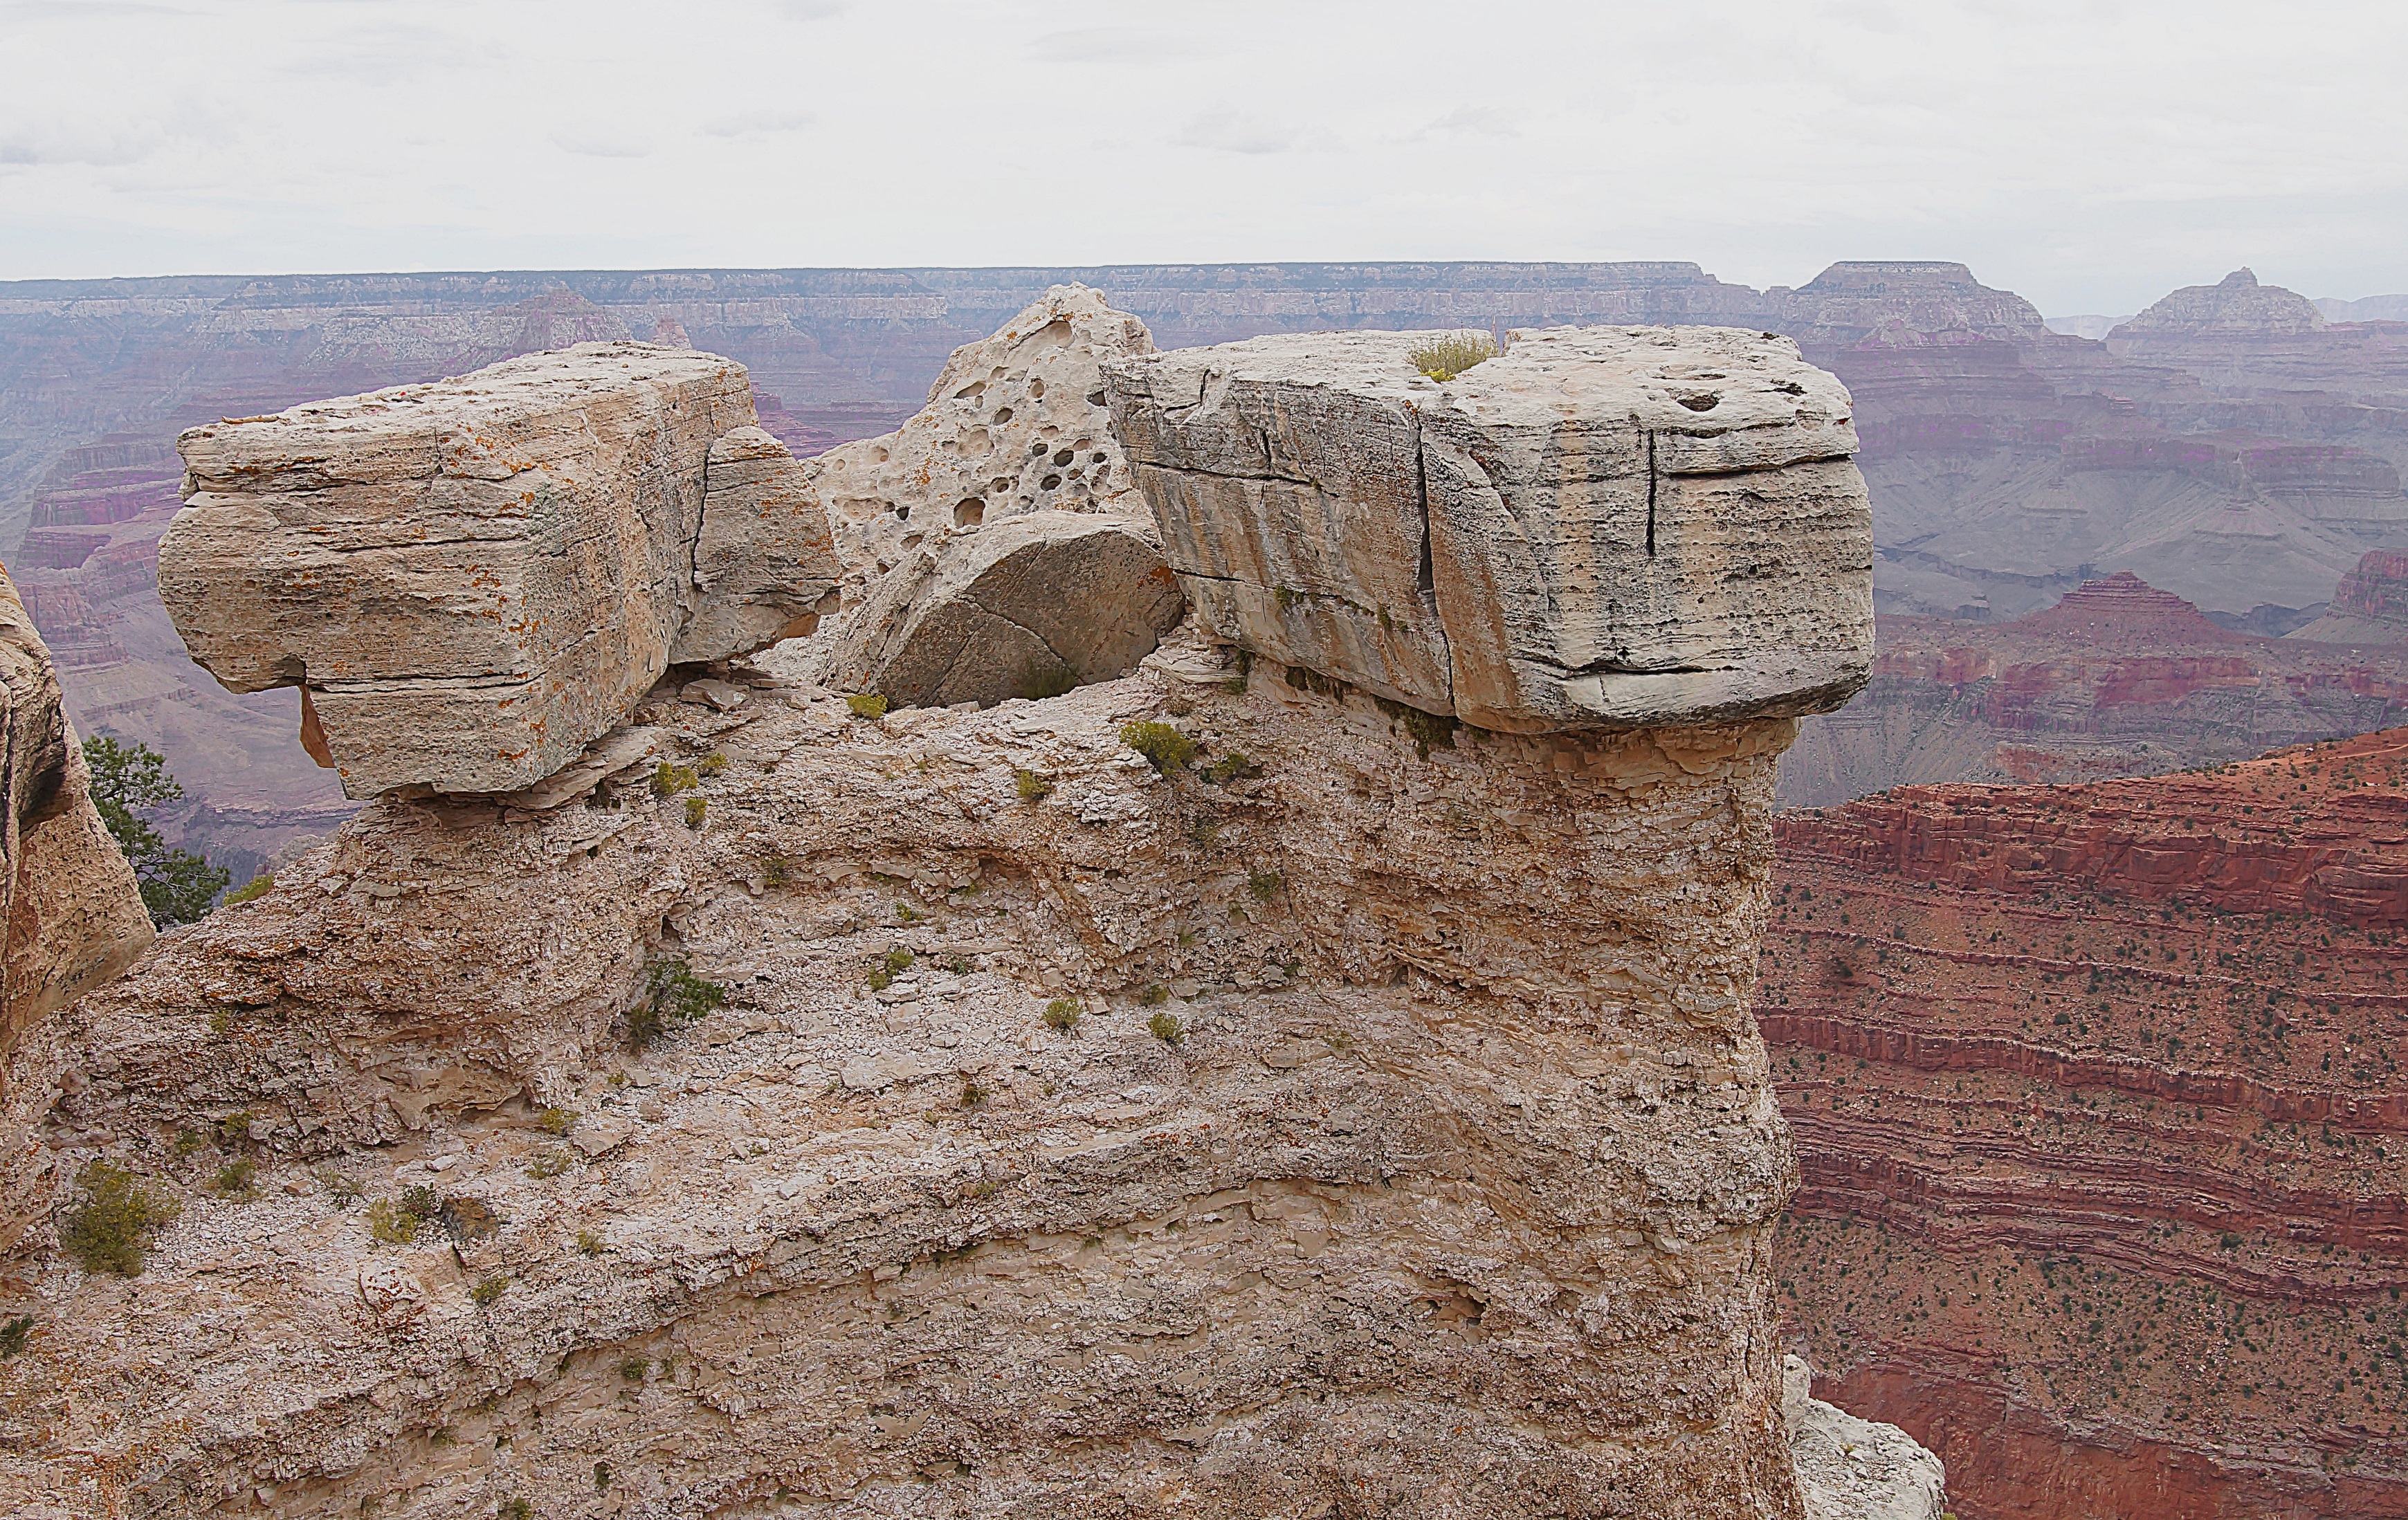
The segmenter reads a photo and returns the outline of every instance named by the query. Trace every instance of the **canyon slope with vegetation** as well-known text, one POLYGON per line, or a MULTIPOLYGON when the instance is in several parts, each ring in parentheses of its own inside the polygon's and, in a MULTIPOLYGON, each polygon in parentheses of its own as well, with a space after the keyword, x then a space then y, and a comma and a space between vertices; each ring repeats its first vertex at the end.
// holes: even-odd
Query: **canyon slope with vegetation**
POLYGON ((1783 1305, 1842 1404, 1903 1426, 1947 1459, 1954 1506, 1965 1517, 2408 1515, 2408 1117, 2396 1034, 2408 1005, 2408 728, 2173 774, 2075 785, 1912 787, 1775 821, 1778 865, 1756 1004, 1804 1175, 1780 1249, 1783 1305))

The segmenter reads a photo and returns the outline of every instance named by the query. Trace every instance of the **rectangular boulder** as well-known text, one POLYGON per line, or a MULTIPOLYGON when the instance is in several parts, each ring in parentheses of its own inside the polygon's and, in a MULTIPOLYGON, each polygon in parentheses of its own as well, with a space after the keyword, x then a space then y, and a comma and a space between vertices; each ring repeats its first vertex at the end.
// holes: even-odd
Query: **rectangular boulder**
POLYGON ((1846 390, 1782 338, 1726 329, 1641 327, 1516 331, 1505 351, 1440 382, 1424 375, 1410 355, 1444 335, 1381 332, 1293 335, 1122 359, 1103 368, 1114 426, 1160 527, 1168 562, 1208 628, 1254 652, 1488 729, 1530 732, 1791 714, 1837 707, 1864 683, 1871 652, 1870 521, 1846 390))
POLYGON ((466 793, 509 791, 548 776, 623 719, 672 660, 703 660, 760 647, 815 606, 835 580, 826 527, 794 460, 757 428, 745 369, 718 355, 618 341, 523 356, 455 379, 300 406, 276 416, 221 422, 182 435, 188 501, 160 542, 160 595, 194 658, 235 692, 302 686, 306 741, 356 798, 400 787, 466 793), (726 511, 706 511, 714 443, 742 430, 724 458, 726 511))

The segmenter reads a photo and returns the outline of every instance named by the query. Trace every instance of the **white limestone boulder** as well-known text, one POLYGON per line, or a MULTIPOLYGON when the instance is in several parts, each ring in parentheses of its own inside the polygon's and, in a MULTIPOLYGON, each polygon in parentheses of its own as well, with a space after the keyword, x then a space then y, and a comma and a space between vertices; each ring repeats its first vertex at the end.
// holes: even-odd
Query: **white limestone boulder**
POLYGON ((1101 368, 1115 429, 1158 525, 1168 561, 1206 626, 1246 649, 1485 729, 1526 732, 1793 714, 1838 707, 1866 681, 1872 644, 1870 516, 1846 390, 1784 339, 1722 328, 1555 328, 1511 335, 1508 351, 1442 384, 1421 375, 1408 353, 1441 335, 1378 332, 1283 336, 1112 361, 1101 368))
POLYGON ((1142 517, 1147 513, 1111 432, 1098 372, 1103 362, 1154 351, 1151 337, 1138 318, 1111 308, 1103 294, 1082 285, 1054 286, 991 337, 955 351, 930 390, 926 406, 893 433, 840 445, 805 465, 825 506, 853 601, 867 598, 867 586, 926 545, 937 552, 1005 519, 1031 512, 1104 512, 1142 517))
POLYGON ((355 798, 404 787, 459 793, 513 791, 549 776, 621 721, 671 662, 745 652, 796 624, 824 597, 836 576, 825 532, 794 463, 757 428, 744 368, 717 355, 618 341, 515 358, 458 379, 342 398, 194 429, 180 437, 189 499, 160 543, 160 595, 194 658, 237 693, 293 684, 303 688, 304 740, 355 798))
POLYGON ((1048 512, 1009 518, 948 556, 924 550, 880 580, 867 604, 854 613, 830 649, 822 681, 837 690, 881 692, 897 706, 991 705, 1010 697, 1044 695, 1118 676, 1136 666, 1185 614, 1185 603, 1145 523, 1107 514, 1048 512))
POLYGON ((1945 1469, 1941 1458, 1896 1426, 1866 1420, 1811 1396, 1812 1372, 1802 1357, 1784 1356, 1782 1402, 1808 1520, 1946 1520, 1945 1469))

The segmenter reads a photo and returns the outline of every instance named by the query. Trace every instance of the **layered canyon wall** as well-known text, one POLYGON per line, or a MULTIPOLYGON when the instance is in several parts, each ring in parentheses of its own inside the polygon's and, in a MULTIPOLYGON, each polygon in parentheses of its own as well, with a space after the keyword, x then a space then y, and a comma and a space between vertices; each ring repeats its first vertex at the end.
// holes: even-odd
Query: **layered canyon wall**
POLYGON ((1778 816, 1776 882, 1756 1002, 1805 1180, 1779 1250, 1784 1307, 1840 1403, 1905 1427, 1947 1458, 1954 1508, 1966 1517, 2408 1515, 2408 1238, 2401 1230, 2408 1156, 2395 1031, 2408 1009, 2408 729, 2178 774, 2059 787, 1908 787, 1828 810, 1778 816))
MULTIPOLYGON (((1667 336, 1624 370, 1540 341, 1477 383, 1416 392, 1402 448, 1365 454, 1318 430, 1282 377, 1255 377, 1267 414, 1287 418, 1229 531, 1329 569, 1451 530, 1421 494, 1425 449, 1508 461, 1546 429, 1623 425, 1648 376, 1729 384, 1731 409, 1677 408, 1653 442, 1555 480, 1488 476, 1490 504, 1595 523, 1638 546, 1682 454, 1756 450, 1716 487, 1789 509, 1765 512, 1749 566, 1796 525, 1790 602, 1823 621, 1818 658, 1644 712, 1533 704, 1526 610, 1567 614, 1559 638, 1615 633, 1605 590, 1554 550, 1522 579, 1454 573, 1412 633, 1450 677, 1448 708, 1366 690, 1355 666, 1280 662, 1278 597, 1207 635, 1190 625, 1140 670, 1039 700, 880 711, 806 678, 816 652, 675 669, 580 759, 532 788, 371 803, 268 889, 176 935, 56 1022, 74 1058, 41 1140, 60 1166, 50 1233, 7 1262, 23 1348, 0 1361, 0 1494, 13 1510, 76 1514, 1931 1514, 1936 1468, 1885 1435, 1878 1460, 1829 1412, 1784 1413, 1770 1232, 1793 1182, 1751 1014, 1775 760, 1793 730, 1861 680, 1870 627, 1863 497, 1843 420, 1794 380, 1778 404, 1740 394, 1800 371, 1794 349, 1728 334, 1712 352, 1667 336), (75 1248, 96 1178, 124 1176, 157 1209, 139 1272, 110 1274, 75 1248), (1443 652, 1517 629, 1504 664, 1461 664, 1443 652), (1485 731, 1455 711, 1495 710, 1530 731, 1485 731)), ((1646 638, 1688 653, 1748 653, 1710 594, 1733 569, 1705 515, 1663 514, 1614 578, 1661 578, 1646 638)), ((1188 514, 1150 408, 1182 356, 1129 356, 1110 368, 1158 530, 1188 514)), ((1402 351, 1358 357, 1336 383, 1371 404, 1413 375, 1402 351)), ((476 740, 507 725, 499 711, 437 714, 436 737, 476 740)), ((466 552, 431 538, 394 546, 396 573, 466 552)), ((1458 539, 1452 564, 1474 568, 1492 544, 1458 539)))
MULTIPOLYGON (((2380 642, 2342 645, 2311 641, 2333 618, 2283 638, 2234 632, 2211 621, 2187 602, 2120 572, 2079 586, 2053 607, 2008 623, 1984 625, 1899 615, 1881 617, 1871 681, 1843 710, 1808 718, 1782 767, 1780 796, 1784 807, 1830 806, 1906 783, 2063 782, 2163 772, 2248 758, 2278 746, 2358 734, 2408 722, 2408 650, 2380 642)), ((2397 555, 2375 553, 2366 563, 2375 569, 2397 555)))

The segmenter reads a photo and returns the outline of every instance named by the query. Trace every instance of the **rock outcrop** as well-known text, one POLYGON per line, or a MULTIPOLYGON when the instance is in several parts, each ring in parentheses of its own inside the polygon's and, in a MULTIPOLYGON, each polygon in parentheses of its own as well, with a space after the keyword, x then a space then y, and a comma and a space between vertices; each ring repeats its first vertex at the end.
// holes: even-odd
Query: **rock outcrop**
POLYGON ((2387 644, 2408 642, 2408 553, 2373 550, 2363 556, 2351 572, 2342 578, 2321 616, 2286 636, 2303 641, 2387 644))
POLYGON ((1147 527, 1116 515, 1047 512, 1018 515, 985 528, 949 552, 917 553, 876 581, 865 605, 851 615, 827 653, 823 679, 840 690, 879 692, 898 705, 946 706, 968 701, 988 706, 1013 696, 1043 696, 1131 671, 1184 616, 1187 607, 1147 527))
POLYGON ((2382 1516, 2408 1513, 2408 1120, 2396 1033, 2408 1001, 2408 730, 2395 730, 2182 774, 2071 786, 1905 788, 1824 812, 1780 814, 1775 895, 1757 1002, 1805 1178, 1777 1255, 1789 1323, 1810 1346, 1824 1392, 1858 1414, 1896 1422, 1946 1458, 1953 1508, 1970 1520, 2111 1514, 2382 1516))
POLYGON ((70 1000, 129 967, 152 940, 152 928, 131 868, 93 806, 83 755, 65 711, 51 659, 4 571, 0 573, 0 727, 5 727, 5 748, 0 748, 0 925, 5 925, 5 954, 0 954, 0 1251, 12 1244, 47 1200, 40 1191, 50 1159, 31 1136, 55 1095, 56 1065, 42 1039, 45 1024, 70 1000))
POLYGON ((1717 329, 1601 328, 1514 333, 1510 350, 1441 383, 1422 374, 1409 354, 1444 334, 1356 334, 1271 338, 1123 361, 1103 366, 1112 414, 1162 532, 1170 564, 1206 626, 1259 656, 1312 668, 1426 712, 1497 730, 1527 732, 1799 712, 1839 705, 1864 682, 1870 652, 1869 521, 1845 392, 1784 341, 1717 329))
POLYGON ((304 740, 356 798, 404 786, 464 793, 510 791, 549 775, 620 721, 675 657, 694 661, 743 652, 802 626, 833 586, 825 527, 781 445, 758 431, 742 366, 711 355, 619 342, 508 361, 462 379, 335 400, 192 430, 179 440, 193 494, 160 542, 161 595, 194 658, 236 692, 300 686, 304 740), (714 459, 725 481, 714 491, 706 480, 714 459))
POLYGON ((1812 1371, 1801 1357, 1784 1357, 1783 1400, 1808 1520, 1944 1520, 1944 1469, 1939 1458, 1896 1427, 1864 1420, 1811 1396, 1812 1371))
MULTIPOLYGON (((1188 631, 1125 677, 980 710, 911 708, 872 721, 832 695, 731 662, 718 678, 665 685, 547 783, 505 796, 381 796, 253 901, 213 915, 59 1021, 78 1067, 44 1143, 70 1177, 106 1159, 181 1209, 152 1227, 132 1288, 36 1242, 0 1309, 32 1319, 23 1351, 0 1360, 0 1506, 35 1513, 130 1503, 154 1513, 715 1513, 816 1502, 853 1514, 1601 1514, 1798 1520, 1806 1513, 1782 1398, 1770 1232, 1794 1181, 1749 995, 1770 858, 1772 762, 1828 681, 1739 705, 1707 690, 1654 721, 1516 735, 1448 721, 1356 686, 1353 670, 1254 660, 1188 631)), ((1750 562, 1779 584, 1821 572, 1842 612, 1866 601, 1862 517, 1759 510, 1750 562)), ((1500 687, 1481 715, 1546 726, 1500 687)), ((1574 557, 1526 539, 1518 551, 1550 574, 1574 557)), ((1743 445, 1685 436, 1660 453, 1743 445)))
POLYGON ((1184 612, 1103 404, 1099 366, 1116 358, 1154 351, 1144 325, 1084 285, 1055 286, 986 340, 958 349, 931 389, 926 407, 894 433, 836 448, 808 466, 834 523, 856 612, 817 668, 821 679, 842 690, 877 692, 900 704, 992 703, 1119 676, 1150 651, 1184 612))

